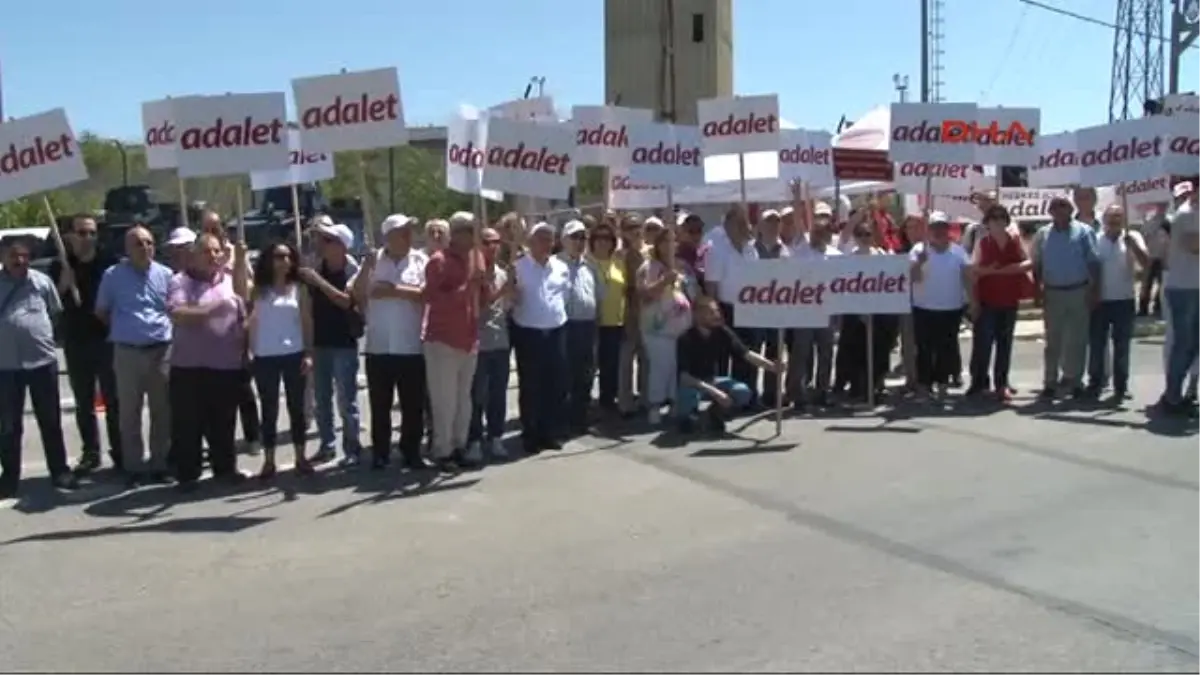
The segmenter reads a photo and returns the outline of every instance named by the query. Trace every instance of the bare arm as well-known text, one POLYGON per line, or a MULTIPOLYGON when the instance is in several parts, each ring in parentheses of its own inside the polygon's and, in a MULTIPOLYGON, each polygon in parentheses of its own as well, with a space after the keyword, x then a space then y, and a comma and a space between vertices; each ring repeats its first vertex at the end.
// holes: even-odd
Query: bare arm
POLYGON ((710 383, 706 382, 695 377, 685 372, 680 374, 680 383, 685 386, 700 390, 706 393, 710 398, 717 399, 723 398, 726 395, 720 389, 710 383))
POLYGON ((301 323, 303 344, 304 351, 311 354, 313 347, 313 320, 311 299, 307 290, 302 284, 298 291, 299 295, 298 297, 301 323))

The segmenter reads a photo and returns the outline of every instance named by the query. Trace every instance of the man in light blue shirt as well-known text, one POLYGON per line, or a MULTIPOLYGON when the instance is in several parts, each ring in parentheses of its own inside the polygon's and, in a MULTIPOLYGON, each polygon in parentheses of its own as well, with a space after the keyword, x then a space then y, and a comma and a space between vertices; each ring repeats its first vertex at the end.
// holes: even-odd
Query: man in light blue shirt
POLYGON ((16 496, 20 478, 25 395, 29 393, 44 450, 48 470, 55 487, 72 490, 78 485, 68 466, 61 419, 57 348, 54 337, 53 320, 63 310, 55 284, 46 274, 29 268, 30 252, 27 242, 18 239, 3 249, 3 269, 0 273, 0 414, 0 500, 16 496))
POLYGON ((173 273, 169 268, 153 260, 154 242, 152 234, 144 227, 131 227, 125 235, 126 257, 105 272, 97 292, 96 313, 109 327, 109 339, 114 345, 113 366, 117 386, 122 444, 122 465, 131 488, 147 480, 156 483, 168 483, 167 460, 170 444, 169 390, 167 382, 172 325, 167 305, 168 287, 173 273), (143 400, 148 402, 150 414, 150 445, 151 465, 147 472, 142 425, 143 400))
POLYGON ((587 419, 595 370, 595 356, 597 329, 597 309, 600 299, 601 286, 597 282, 596 270, 585 256, 587 228, 580 220, 572 220, 564 225, 561 239, 563 247, 562 257, 568 268, 568 284, 565 300, 567 318, 566 339, 568 374, 567 404, 568 422, 572 433, 583 433, 587 427, 587 419))
POLYGON ((1097 304, 1101 269, 1096 247, 1096 234, 1090 226, 1074 219, 1072 202, 1063 197, 1055 197, 1048 206, 1053 221, 1039 230, 1033 239, 1031 253, 1037 295, 1044 304, 1043 318, 1045 330, 1043 389, 1039 397, 1051 401, 1061 390, 1081 399, 1086 395, 1082 381, 1087 352, 1091 308, 1097 304))

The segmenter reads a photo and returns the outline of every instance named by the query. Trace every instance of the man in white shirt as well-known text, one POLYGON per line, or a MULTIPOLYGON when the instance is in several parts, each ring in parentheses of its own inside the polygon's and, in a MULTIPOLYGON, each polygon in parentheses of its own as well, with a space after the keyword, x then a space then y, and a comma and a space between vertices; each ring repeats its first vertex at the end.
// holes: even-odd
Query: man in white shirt
MULTIPOLYGON (((705 285, 707 294, 717 299, 725 324, 734 327, 734 332, 741 341, 748 344, 755 342, 755 330, 736 327, 733 308, 737 295, 737 270, 748 261, 757 259, 758 255, 754 243, 747 214, 742 206, 737 205, 727 211, 722 228, 724 234, 713 236, 705 259, 705 285)), ((757 370, 743 359, 733 358, 734 354, 727 354, 717 362, 722 366, 717 375, 730 375, 736 380, 748 384, 757 380, 757 370), (732 369, 729 362, 732 358, 732 369)), ((749 406, 754 407, 758 403, 752 399, 749 406)))
POLYGON ((936 388, 938 394, 944 396, 955 376, 960 374, 961 360, 958 336, 967 288, 969 283, 970 255, 949 237, 949 220, 942 212, 934 212, 929 218, 927 239, 914 245, 909 254, 912 265, 912 317, 916 351, 917 384, 923 392, 936 388))
POLYGON ((1200 253, 1200 226, 1197 209, 1197 193, 1192 184, 1186 183, 1187 187, 1176 186, 1176 190, 1186 194, 1186 201, 1178 208, 1172 221, 1164 282, 1164 296, 1167 312, 1171 346, 1167 364, 1165 389, 1159 403, 1166 413, 1195 418, 1197 411, 1193 404, 1186 401, 1183 392, 1184 382, 1200 351, 1200 253))
POLYGON ((552 255, 556 228, 543 221, 532 228, 528 240, 528 254, 518 259, 514 265, 516 290, 515 305, 512 312, 513 328, 512 339, 516 349, 519 385, 519 405, 524 449, 527 454, 535 454, 548 449, 561 449, 567 415, 565 406, 567 381, 566 330, 567 317, 566 304, 570 272, 567 263, 552 255))
POLYGON ((1113 397, 1115 401, 1126 400, 1128 393, 1130 348, 1136 312, 1134 278, 1137 267, 1145 269, 1149 262, 1149 255, 1141 234, 1127 228, 1126 215, 1120 205, 1111 205, 1103 212, 1102 233, 1097 239, 1097 254, 1100 264, 1100 299, 1090 314, 1089 379, 1087 394, 1093 398, 1099 397, 1106 386, 1108 342, 1111 335, 1112 355, 1113 397))
POLYGON ((414 470, 428 467, 421 455, 420 446, 425 426, 426 402, 426 368, 421 341, 425 267, 429 259, 425 253, 412 247, 412 229, 418 222, 402 214, 393 214, 382 222, 381 231, 385 243, 384 250, 367 254, 361 269, 351 283, 358 305, 365 308, 366 369, 373 455, 372 468, 378 470, 388 467, 390 459, 394 394, 398 391, 401 416, 399 447, 404 467, 414 470))
MULTIPOLYGON (((792 342, 787 374, 787 384, 794 409, 801 412, 811 403, 821 407, 829 406, 834 354, 836 316, 826 328, 798 328, 791 331, 792 342)), ((802 265, 808 262, 842 255, 841 251, 832 244, 832 207, 820 201, 813 208, 813 222, 810 230, 806 232, 802 218, 797 224, 797 233, 793 240, 790 256, 802 265)))

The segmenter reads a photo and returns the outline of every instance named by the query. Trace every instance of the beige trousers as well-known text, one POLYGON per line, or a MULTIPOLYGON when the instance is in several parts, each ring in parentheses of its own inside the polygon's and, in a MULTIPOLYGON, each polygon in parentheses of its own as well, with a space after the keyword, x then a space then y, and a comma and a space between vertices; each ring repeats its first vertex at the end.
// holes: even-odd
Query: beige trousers
POLYGON ((477 359, 476 353, 462 351, 439 342, 428 342, 424 344, 427 384, 433 429, 432 438, 432 458, 441 459, 451 456, 455 450, 466 450, 472 406, 471 390, 477 359))

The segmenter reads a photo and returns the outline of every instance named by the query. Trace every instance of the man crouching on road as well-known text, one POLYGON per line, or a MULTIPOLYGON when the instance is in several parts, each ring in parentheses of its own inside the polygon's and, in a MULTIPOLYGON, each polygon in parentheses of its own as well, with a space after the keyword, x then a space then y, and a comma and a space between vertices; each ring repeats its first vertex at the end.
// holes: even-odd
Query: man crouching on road
POLYGON ((725 420, 730 412, 746 406, 751 402, 751 390, 747 384, 729 377, 717 375, 719 360, 726 355, 743 360, 753 367, 773 373, 778 372, 780 366, 749 350, 730 328, 724 324, 717 301, 710 297, 700 297, 693 304, 693 324, 678 340, 677 351, 679 382, 673 413, 682 432, 687 433, 694 428, 701 399, 709 399, 713 404, 707 410, 708 428, 715 433, 725 433, 725 420))

